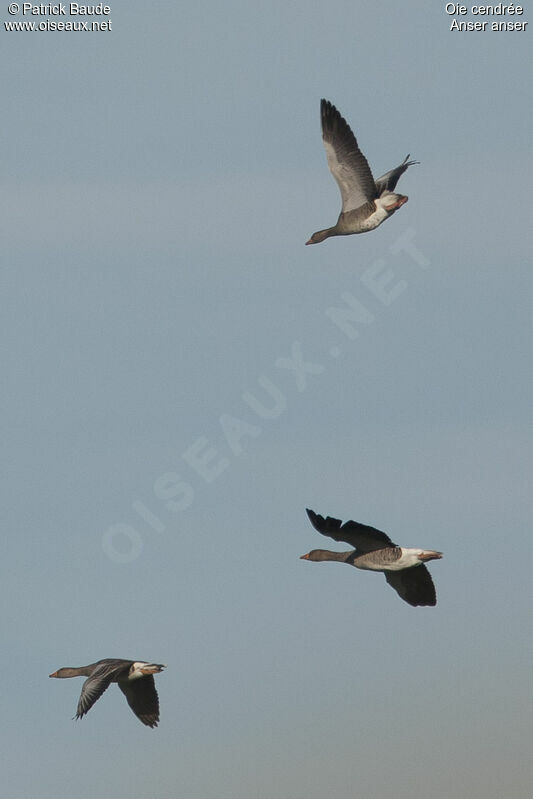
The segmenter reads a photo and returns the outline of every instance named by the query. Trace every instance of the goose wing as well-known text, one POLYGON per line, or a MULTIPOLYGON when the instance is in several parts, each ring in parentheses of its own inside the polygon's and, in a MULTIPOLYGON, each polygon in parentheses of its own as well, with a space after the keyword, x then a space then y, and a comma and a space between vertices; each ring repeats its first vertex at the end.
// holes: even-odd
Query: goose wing
POLYGON ((393 587, 402 599, 413 606, 436 606, 436 591, 430 573, 424 564, 397 571, 384 571, 387 582, 393 587))
POLYGON ((76 719, 82 718, 100 697, 108 687, 111 682, 116 680, 119 674, 128 668, 132 661, 116 659, 104 659, 93 664, 93 671, 83 684, 77 708, 76 719))
POLYGON ((329 168, 339 187, 342 199, 342 213, 357 209, 377 196, 375 183, 368 162, 360 150, 355 137, 348 124, 335 107, 329 101, 321 99, 321 116, 322 132, 329 168))
POLYGON ((140 719, 142 723, 152 728, 157 726, 159 719, 159 702, 154 679, 152 675, 147 675, 131 681, 121 681, 118 683, 119 687, 124 694, 130 707, 136 716, 140 719))
POLYGON ((92 675, 87 678, 83 684, 78 704, 75 718, 79 719, 83 717, 106 690, 112 681, 111 675, 93 673, 92 675))
POLYGON ((360 552, 368 552, 396 546, 385 533, 373 527, 349 520, 343 524, 340 520, 330 517, 325 518, 309 509, 307 509, 308 516, 313 526, 318 532, 335 540, 348 543, 360 552))
POLYGON ((385 190, 393 192, 402 174, 406 171, 408 167, 414 164, 418 164, 420 162, 413 160, 409 161, 409 155, 407 155, 403 162, 395 168, 389 171, 376 180, 376 192, 379 197, 385 190))

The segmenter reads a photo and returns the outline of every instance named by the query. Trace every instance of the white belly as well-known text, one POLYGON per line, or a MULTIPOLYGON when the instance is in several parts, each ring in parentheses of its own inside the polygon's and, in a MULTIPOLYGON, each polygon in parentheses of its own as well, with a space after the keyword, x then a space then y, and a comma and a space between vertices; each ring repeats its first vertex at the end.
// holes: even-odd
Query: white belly
POLYGON ((401 555, 399 559, 385 568, 388 570, 400 570, 419 565, 421 562, 419 556, 424 550, 418 549, 402 548, 401 549, 401 555))
POLYGON ((379 200, 375 201, 378 205, 377 209, 368 217, 363 221, 362 227, 365 231, 374 229, 378 226, 389 216, 389 212, 387 212, 384 208, 379 206, 379 200))

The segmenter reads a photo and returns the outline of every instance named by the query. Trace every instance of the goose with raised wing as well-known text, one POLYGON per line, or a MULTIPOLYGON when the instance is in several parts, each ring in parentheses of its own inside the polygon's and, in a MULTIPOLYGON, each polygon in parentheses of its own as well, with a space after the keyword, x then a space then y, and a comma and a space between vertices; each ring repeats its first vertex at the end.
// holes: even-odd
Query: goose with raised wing
POLYGON ((322 132, 329 168, 339 187, 342 200, 342 208, 337 222, 334 226, 314 233, 306 244, 314 244, 319 243, 332 236, 348 235, 367 232, 377 227, 408 201, 408 196, 393 193, 400 177, 410 166, 419 162, 409 160, 409 154, 400 165, 386 173, 375 181, 367 160, 359 148, 357 141, 350 127, 333 104, 322 98, 321 103, 321 118, 322 132))
POLYGON ((75 718, 79 719, 83 717, 104 692, 112 682, 116 682, 126 697, 129 706, 142 723, 152 728, 157 726, 159 719, 159 702, 153 675, 162 671, 165 665, 130 660, 107 658, 86 666, 61 668, 48 676, 56 678, 66 678, 80 676, 88 677, 83 684, 75 718))
POLYGON ((428 561, 442 558, 442 552, 430 550, 400 547, 393 543, 385 533, 373 527, 352 521, 343 522, 330 516, 325 518, 311 510, 307 509, 308 516, 315 529, 323 535, 338 541, 346 542, 355 549, 349 551, 339 552, 317 549, 303 555, 301 559, 317 562, 322 561, 334 561, 346 563, 360 569, 384 572, 387 581, 403 600, 413 606, 436 606, 436 592, 430 573, 424 564, 428 561))

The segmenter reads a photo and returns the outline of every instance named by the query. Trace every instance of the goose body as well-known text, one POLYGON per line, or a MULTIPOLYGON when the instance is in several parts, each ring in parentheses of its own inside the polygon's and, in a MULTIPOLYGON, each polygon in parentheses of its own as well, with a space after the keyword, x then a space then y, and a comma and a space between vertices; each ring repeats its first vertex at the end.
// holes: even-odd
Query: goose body
POLYGON ((347 563, 363 570, 380 571, 384 573, 387 581, 396 591, 402 599, 413 606, 436 606, 436 593, 430 573, 424 564, 429 560, 442 558, 442 553, 426 549, 400 547, 393 543, 387 534, 375 528, 353 521, 342 522, 331 517, 323 517, 308 509, 307 514, 312 524, 318 532, 337 541, 349 543, 355 549, 345 552, 335 552, 319 549, 313 550, 300 558, 316 562, 328 560, 347 563))
POLYGON ((156 727, 159 721, 159 703, 153 675, 160 672, 166 667, 162 664, 155 664, 139 661, 108 658, 86 666, 78 667, 63 667, 48 676, 58 678, 66 678, 78 676, 83 676, 87 677, 82 687, 75 718, 78 719, 84 716, 112 682, 116 682, 126 697, 129 706, 142 723, 150 727, 156 727))
POLYGON ((408 167, 419 162, 409 160, 409 154, 400 165, 386 173, 375 181, 367 161, 360 149, 353 133, 348 124, 335 107, 328 100, 321 99, 321 118, 322 132, 329 168, 340 189, 342 201, 342 208, 336 224, 332 227, 315 232, 305 244, 319 243, 332 236, 347 235, 367 232, 376 228, 399 208, 408 201, 408 197, 394 192, 398 180, 408 167))

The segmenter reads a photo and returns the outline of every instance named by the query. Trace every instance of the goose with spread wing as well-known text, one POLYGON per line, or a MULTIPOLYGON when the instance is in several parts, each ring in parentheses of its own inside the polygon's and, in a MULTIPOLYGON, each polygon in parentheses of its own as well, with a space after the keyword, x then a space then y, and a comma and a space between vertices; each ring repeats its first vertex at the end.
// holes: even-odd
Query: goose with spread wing
POLYGON ((82 718, 105 691, 112 682, 116 682, 126 697, 129 706, 142 723, 152 728, 157 726, 159 719, 159 703, 153 675, 162 671, 166 665, 120 659, 107 658, 84 667, 63 667, 48 676, 58 678, 66 678, 78 676, 88 677, 83 684, 77 708, 76 719, 82 718))
POLYGON ((360 149, 351 128, 332 103, 322 98, 321 103, 321 118, 322 132, 329 168, 339 187, 342 200, 342 208, 337 222, 334 226, 314 233, 306 244, 314 244, 319 243, 332 236, 347 235, 367 232, 377 227, 408 201, 408 197, 393 192, 400 177, 410 166, 419 162, 409 160, 409 154, 400 165, 386 173, 375 181, 368 163, 360 149))
POLYGON ((336 541, 346 542, 355 549, 345 552, 335 552, 317 549, 303 555, 301 559, 317 562, 322 561, 335 561, 347 563, 360 569, 384 572, 387 581, 403 600, 413 606, 436 606, 436 592, 430 573, 424 564, 428 561, 442 558, 442 553, 437 551, 402 547, 395 545, 385 533, 373 527, 349 520, 343 524, 340 520, 330 517, 325 518, 311 510, 307 509, 308 516, 315 529, 322 534, 336 541))

